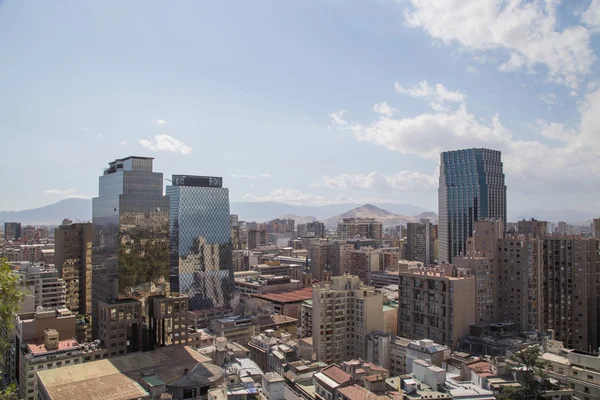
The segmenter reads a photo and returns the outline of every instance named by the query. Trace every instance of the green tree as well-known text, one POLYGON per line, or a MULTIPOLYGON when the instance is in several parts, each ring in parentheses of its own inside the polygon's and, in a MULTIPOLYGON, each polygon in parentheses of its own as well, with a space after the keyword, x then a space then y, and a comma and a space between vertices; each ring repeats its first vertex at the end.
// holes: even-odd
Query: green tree
POLYGON ((524 399, 541 399, 544 392, 549 389, 551 385, 548 381, 548 376, 545 370, 546 365, 541 357, 542 351, 540 346, 535 345, 526 348, 513 354, 510 359, 512 364, 512 368, 517 370, 521 387, 517 388, 509 389, 503 392, 503 397, 511 400, 524 399))
POLYGON ((0 345, 0 354, 2 354, 8 349, 7 334, 12 329, 14 317, 19 308, 19 302, 24 298, 24 293, 19 290, 18 283, 19 277, 12 271, 8 262, 4 259, 0 259, 0 345))

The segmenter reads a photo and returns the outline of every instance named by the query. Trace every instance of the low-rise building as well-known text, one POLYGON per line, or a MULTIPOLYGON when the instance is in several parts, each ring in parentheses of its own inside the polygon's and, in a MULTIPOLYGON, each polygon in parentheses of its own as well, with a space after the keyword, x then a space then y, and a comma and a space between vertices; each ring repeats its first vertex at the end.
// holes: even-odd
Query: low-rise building
POLYGON ((260 325, 257 316, 233 316, 213 320, 210 324, 210 329, 218 336, 226 337, 231 342, 236 342, 246 344, 250 341, 252 337, 257 335, 260 330, 260 325))

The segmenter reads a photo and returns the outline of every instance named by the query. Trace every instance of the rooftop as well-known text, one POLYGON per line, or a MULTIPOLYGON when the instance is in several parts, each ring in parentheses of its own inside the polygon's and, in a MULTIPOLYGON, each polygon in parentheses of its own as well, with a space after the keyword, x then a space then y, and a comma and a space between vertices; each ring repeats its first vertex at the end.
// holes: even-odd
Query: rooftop
POLYGON ((307 287, 302 289, 289 291, 276 292, 254 295, 258 298, 270 301, 281 303, 289 303, 300 302, 312 299, 312 287, 307 287))
POLYGON ((275 372, 267 372, 264 376, 265 380, 271 383, 274 382, 283 382, 284 380, 284 378, 282 376, 275 372))
POLYGON ((26 342, 30 352, 34 355, 40 355, 49 352, 62 351, 70 349, 79 349, 80 345, 75 339, 71 339, 59 340, 57 349, 47 349, 45 345, 44 339, 37 339, 35 340, 30 340, 26 342))
POLYGON ((351 380, 351 376, 347 373, 346 373, 335 364, 323 369, 320 373, 321 373, 334 381, 339 384, 345 383, 351 380))

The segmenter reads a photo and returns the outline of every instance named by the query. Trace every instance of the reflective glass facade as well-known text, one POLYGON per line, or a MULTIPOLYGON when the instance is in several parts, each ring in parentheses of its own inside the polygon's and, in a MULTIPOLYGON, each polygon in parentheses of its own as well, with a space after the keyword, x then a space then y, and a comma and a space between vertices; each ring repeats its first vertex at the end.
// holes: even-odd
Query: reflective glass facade
POLYGON ((229 196, 227 188, 215 187, 190 185, 204 185, 200 180, 178 180, 174 175, 173 182, 181 185, 167 186, 166 192, 170 200, 171 256, 171 286, 172 290, 189 296, 189 310, 218 307, 230 306, 234 291, 232 249, 230 231, 229 196))
MULTIPOLYGON (((152 158, 130 157, 109 163, 109 167, 99 179, 99 196, 93 199, 93 238, 92 309, 93 315, 97 315, 99 301, 129 298, 140 300, 145 311, 148 296, 169 293, 169 200, 163 193, 163 173, 152 172, 152 158)), ((93 330, 97 331, 96 323, 93 330)))
POLYGON ((441 261, 451 262, 453 257, 465 253, 466 239, 472 234, 476 220, 501 220, 506 222, 506 188, 500 151, 485 149, 466 149, 441 153, 440 177, 438 197, 439 217, 439 257, 441 261))

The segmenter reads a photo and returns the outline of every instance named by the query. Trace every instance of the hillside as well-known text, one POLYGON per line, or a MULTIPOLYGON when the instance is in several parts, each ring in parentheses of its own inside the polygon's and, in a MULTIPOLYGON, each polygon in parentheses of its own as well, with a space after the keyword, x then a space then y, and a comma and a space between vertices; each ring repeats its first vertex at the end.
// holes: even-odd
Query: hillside
POLYGON ((0 211, 0 223, 9 222, 21 222, 22 224, 43 225, 58 225, 62 222, 64 218, 69 218, 73 220, 87 221, 91 221, 92 211, 92 201, 89 199, 70 198, 72 199, 65 199, 53 204, 38 208, 19 211, 0 211))
POLYGON ((341 214, 326 219, 322 221, 327 227, 331 228, 337 226, 338 222, 345 218, 374 218, 382 222, 385 227, 390 226, 403 225, 405 226, 408 222, 412 222, 417 220, 415 216, 410 216, 395 214, 371 204, 366 204, 352 209, 341 214))

